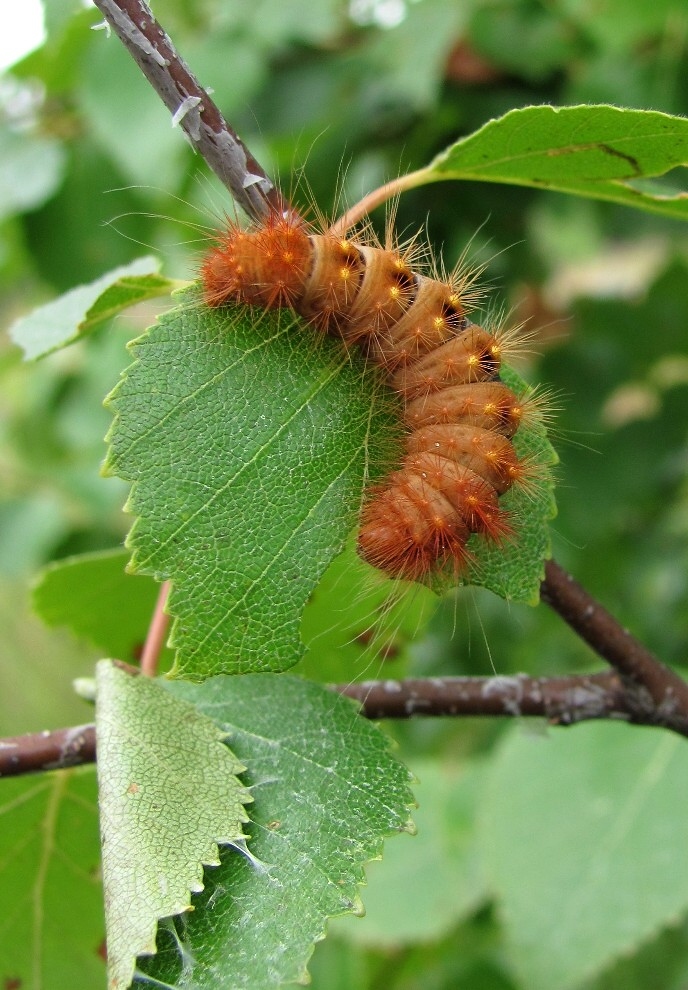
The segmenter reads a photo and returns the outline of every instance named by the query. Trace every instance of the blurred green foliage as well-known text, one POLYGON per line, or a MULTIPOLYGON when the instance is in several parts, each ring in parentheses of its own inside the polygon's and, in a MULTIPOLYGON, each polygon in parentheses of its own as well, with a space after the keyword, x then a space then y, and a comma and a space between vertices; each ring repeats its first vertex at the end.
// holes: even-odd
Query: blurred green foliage
MULTIPOLYGON (((451 142, 510 109, 540 103, 604 102, 681 114, 688 110, 688 10, 683 0, 467 0, 264 2, 169 0, 158 13, 182 54, 254 153, 297 200, 314 200, 327 214, 399 173, 424 166, 451 142)), ((442 183, 412 190, 398 203, 397 228, 413 232, 425 221, 435 250, 451 265, 469 242, 472 260, 486 263, 494 294, 537 334, 521 372, 556 394, 553 434, 560 456, 557 518, 552 525, 554 556, 667 663, 685 664, 688 645, 688 237, 677 221, 537 190, 487 184, 442 183)), ((63 0, 45 0, 48 40, 0 81, 0 320, 4 326, 52 297, 154 250, 169 277, 191 277, 207 235, 233 207, 204 169, 115 38, 94 30, 100 15, 63 0)), ((109 417, 100 404, 129 360, 124 345, 152 319, 149 308, 120 319, 99 335, 28 365, 4 335, 0 341, 0 571, 3 576, 1 682, 12 686, 2 732, 27 731, 78 719, 64 686, 91 656, 82 645, 47 636, 25 624, 22 589, 43 564, 72 554, 120 546, 129 522, 121 513, 127 487, 98 475, 109 417)), ((510 741, 501 724, 446 721, 393 726, 404 756, 471 777, 469 796, 461 810, 448 876, 480 875, 481 903, 461 893, 454 916, 416 942, 401 921, 398 936, 360 938, 343 927, 318 947, 311 966, 316 990, 451 990, 530 990, 527 972, 547 972, 551 987, 596 990, 642 987, 677 990, 688 980, 687 890, 675 893, 621 945, 613 942, 581 984, 579 968, 544 970, 531 953, 553 954, 556 939, 529 946, 530 966, 523 965, 522 931, 503 914, 503 884, 485 879, 466 835, 496 803, 480 797, 480 781, 498 779, 510 741)), ((591 653, 546 609, 512 605, 470 588, 445 599, 427 624, 398 624, 378 651, 365 615, 340 652, 328 649, 323 679, 382 676, 387 662, 414 675, 576 672, 596 665, 591 653)), ((542 817, 556 829, 557 796, 535 793, 518 839, 536 847, 542 817)), ((318 677, 317 642, 327 625, 320 613, 304 670, 318 677)), ((592 746, 577 747, 576 728, 566 738, 572 757, 605 764, 592 746)), ((629 884, 627 909, 642 916, 642 894, 629 884)), ((676 820, 686 820, 685 791, 676 793, 676 820)), ((398 877, 391 878, 389 900, 398 908, 398 877)), ((684 176, 677 170, 665 188, 680 188, 684 176)), ((617 800, 602 780, 599 800, 617 800)), ((643 730, 607 727, 630 736, 643 730)))

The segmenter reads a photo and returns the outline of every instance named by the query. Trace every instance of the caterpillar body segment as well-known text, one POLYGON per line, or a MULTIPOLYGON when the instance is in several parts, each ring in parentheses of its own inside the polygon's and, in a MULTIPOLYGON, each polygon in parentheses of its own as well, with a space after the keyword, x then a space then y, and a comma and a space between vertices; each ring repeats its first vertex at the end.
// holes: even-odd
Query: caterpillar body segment
POLYGON ((415 270, 410 253, 368 242, 364 235, 353 239, 317 232, 289 215, 273 215, 261 226, 245 231, 231 224, 205 258, 201 271, 205 302, 212 307, 231 302, 264 308, 289 307, 322 331, 339 336, 348 348, 359 347, 369 361, 384 369, 390 386, 403 399, 407 446, 401 465, 365 497, 358 542, 360 556, 392 577, 420 581, 435 571, 449 569, 459 579, 471 558, 467 543, 473 533, 497 543, 513 536, 509 518, 498 500, 513 484, 528 483, 530 468, 517 455, 511 441, 528 411, 528 400, 521 400, 500 378, 503 343, 499 334, 471 323, 467 315, 473 296, 469 279, 456 277, 443 280, 415 270))

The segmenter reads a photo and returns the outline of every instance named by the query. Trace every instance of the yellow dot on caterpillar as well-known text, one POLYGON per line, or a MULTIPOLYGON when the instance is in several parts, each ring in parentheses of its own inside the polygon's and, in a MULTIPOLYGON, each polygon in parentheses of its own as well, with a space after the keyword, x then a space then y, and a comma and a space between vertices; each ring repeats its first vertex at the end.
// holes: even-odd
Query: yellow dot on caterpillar
POLYGON ((347 267, 342 267, 339 271, 339 276, 342 281, 349 281, 351 274, 351 270, 347 267))
POLYGON ((483 408, 483 413, 488 416, 493 415, 497 412, 497 409, 495 403, 486 403, 483 408))
POLYGON ((480 364, 480 355, 473 353, 468 356, 468 362, 469 367, 474 368, 480 364))
POLYGON ((292 252, 283 252, 282 259, 285 263, 290 264, 294 261, 294 256, 292 252))
POLYGON ((451 306, 457 309, 461 309, 461 302, 460 297, 457 293, 453 293, 448 297, 448 301, 451 306))
POLYGON ((489 352, 492 357, 496 359, 501 356, 501 347, 497 344, 492 344, 489 349, 489 352))
POLYGON ((434 328, 439 329, 443 328, 445 323, 444 318, 440 316, 433 317, 433 324, 434 328))
POLYGON ((350 243, 347 239, 343 239, 339 241, 339 245, 342 250, 346 251, 350 249, 350 243))

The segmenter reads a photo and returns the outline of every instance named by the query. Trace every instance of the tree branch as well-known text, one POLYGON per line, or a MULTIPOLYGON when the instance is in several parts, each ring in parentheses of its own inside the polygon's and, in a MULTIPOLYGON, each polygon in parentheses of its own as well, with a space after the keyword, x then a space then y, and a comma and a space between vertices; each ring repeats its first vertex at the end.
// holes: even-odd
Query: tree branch
POLYGON ((560 615, 583 640, 618 671, 637 713, 644 711, 653 719, 651 724, 664 725, 688 735, 688 684, 650 652, 637 640, 598 602, 552 559, 545 564, 545 579, 541 585, 541 599, 560 615))
POLYGON ((94 762, 96 757, 95 726, 90 724, 70 728, 0 739, 0 778, 10 776, 48 770, 61 769, 94 762))
MULTIPOLYGON (((688 737, 688 717, 686 712, 660 712, 647 705, 643 691, 613 672, 568 677, 534 678, 525 675, 488 677, 455 677, 377 681, 331 686, 332 690, 359 702, 362 716, 375 720, 387 718, 406 719, 414 716, 533 717, 545 718, 552 725, 569 726, 586 720, 603 719, 621 720, 639 725, 662 726, 688 737)), ((0 777, 71 767, 94 762, 96 757, 95 725, 85 725, 76 727, 21 736, 0 740, 0 777)))
POLYGON ((480 677, 451 677, 374 681, 343 685, 333 685, 332 689, 362 703, 362 714, 371 719, 391 718, 403 719, 415 716, 532 717, 545 718, 552 725, 572 725, 578 722, 592 719, 609 718, 635 722, 642 715, 642 724, 655 724, 651 713, 637 711, 634 700, 616 673, 607 672, 588 675, 534 678, 527 675, 480 677))
POLYGON ((192 145, 202 156, 241 207, 253 219, 264 218, 269 212, 289 209, 289 205, 242 141, 225 120, 216 105, 175 50, 174 45, 143 0, 94 0, 95 4, 129 52, 163 102, 173 115, 173 122, 181 126, 192 145))

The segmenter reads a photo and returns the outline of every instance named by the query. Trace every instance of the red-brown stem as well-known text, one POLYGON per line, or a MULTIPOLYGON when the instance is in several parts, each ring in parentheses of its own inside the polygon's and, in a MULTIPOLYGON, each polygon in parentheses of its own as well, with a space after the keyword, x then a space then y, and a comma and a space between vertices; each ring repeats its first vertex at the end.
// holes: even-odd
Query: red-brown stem
POLYGON ((374 209, 386 202, 397 197, 403 192, 411 188, 415 185, 420 172, 413 172, 399 177, 386 183, 364 196, 359 202, 355 204, 333 223, 329 229, 329 233, 336 237, 343 237, 349 229, 366 217, 374 209))
POLYGON ((159 658, 161 651, 164 646, 170 619, 169 615, 165 610, 170 588, 170 582, 166 581, 161 584, 155 608, 141 655, 140 666, 140 672, 145 676, 152 677, 156 676, 159 658))

